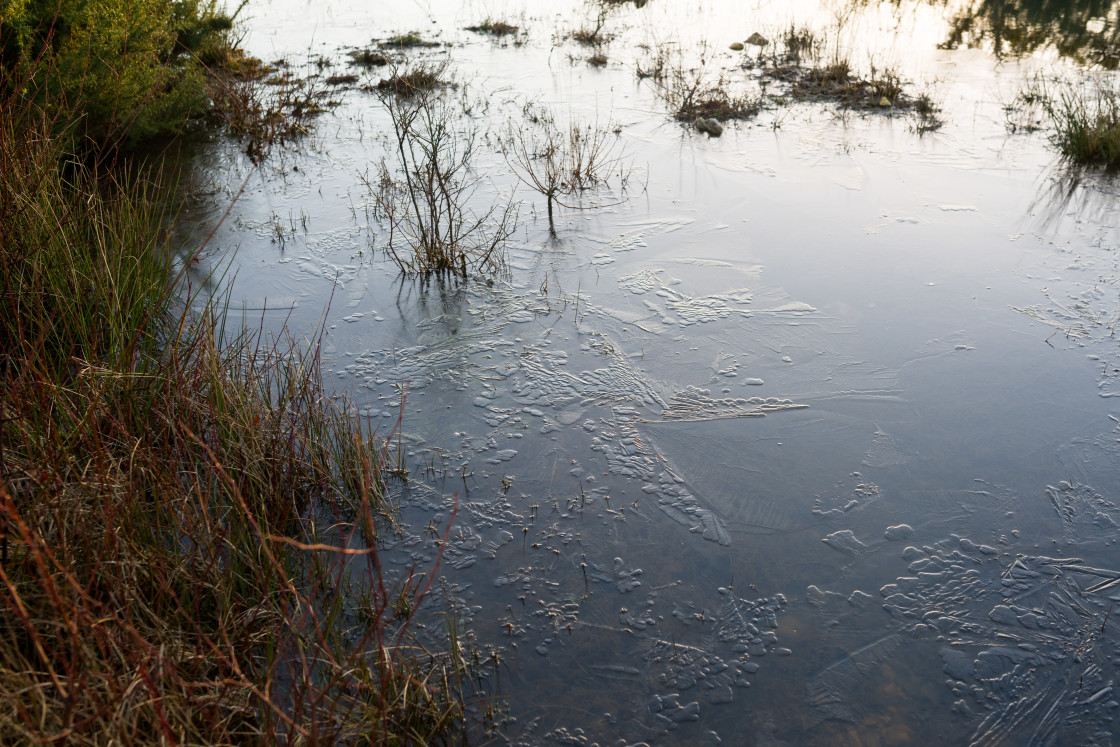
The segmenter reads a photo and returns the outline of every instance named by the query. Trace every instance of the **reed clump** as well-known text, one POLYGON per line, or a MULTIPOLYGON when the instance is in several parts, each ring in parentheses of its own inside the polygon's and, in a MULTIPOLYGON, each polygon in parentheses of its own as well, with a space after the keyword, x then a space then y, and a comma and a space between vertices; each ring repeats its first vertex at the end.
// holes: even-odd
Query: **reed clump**
MULTIPOLYGON (((362 430, 322 388, 316 343, 225 328, 221 305, 196 305, 176 279, 176 261, 158 205, 166 198, 152 180, 99 168, 71 155, 73 111, 50 110, 17 93, 0 99, 0 731, 6 744, 427 743, 450 739, 463 729, 468 683, 466 655, 457 645, 447 655, 427 650, 412 637, 436 568, 390 576, 382 571, 374 540, 390 514, 381 473, 385 450, 377 434, 362 430)), ((19 82, 4 80, 5 91, 21 90, 19 82)))
POLYGON ((1101 84, 1094 87, 1067 84, 1043 95, 1043 105, 1050 119, 1053 130, 1051 139, 1055 146, 1067 159, 1077 164, 1098 165, 1114 168, 1120 165, 1120 91, 1114 86, 1101 84))

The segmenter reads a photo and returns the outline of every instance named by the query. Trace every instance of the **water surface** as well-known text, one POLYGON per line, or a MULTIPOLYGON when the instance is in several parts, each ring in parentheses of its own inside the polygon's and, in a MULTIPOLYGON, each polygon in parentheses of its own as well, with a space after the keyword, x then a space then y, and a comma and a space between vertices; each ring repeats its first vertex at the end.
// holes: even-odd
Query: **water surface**
POLYGON ((415 480, 400 496, 406 529, 386 553, 398 572, 433 563, 453 504, 459 505, 439 572, 478 645, 501 650, 500 674, 487 683, 505 702, 509 721, 494 740, 529 744, 1112 743, 1117 706, 1120 485, 1120 348, 1113 333, 1120 314, 1114 186, 1102 175, 1071 176, 1039 133, 1011 132, 1007 107, 1029 76, 1109 70, 1116 14, 1110 3, 733 2, 610 4, 604 69, 565 35, 596 16, 598 6, 575 3, 308 3, 256 3, 247 45, 265 59, 326 55, 342 69, 346 49, 413 29, 444 44, 409 56, 451 59, 478 143, 479 203, 513 192, 522 205, 505 272, 488 282, 403 279, 380 249, 383 237, 364 178, 387 153, 387 120, 377 97, 352 87, 302 142, 254 169, 235 144, 218 139, 202 150, 194 169, 200 195, 186 215, 197 237, 208 235, 244 184, 197 270, 232 260, 235 304, 247 319, 310 334, 321 322, 332 385, 352 397, 359 416, 390 430, 407 389, 402 430, 415 480), (843 111, 820 101, 772 106, 714 140, 672 120, 649 83, 634 76, 646 44, 710 45, 709 61, 746 89, 759 85, 730 43, 792 24, 809 24, 848 50, 857 65, 896 66, 913 92, 929 91, 943 108, 944 127, 919 135, 910 115, 843 111), (628 187, 586 197, 593 210, 561 209, 551 237, 540 196, 520 187, 496 145, 528 100, 549 106, 561 116, 618 130, 617 150, 634 169, 628 187), (461 30, 488 17, 508 19, 528 31, 516 43, 495 41, 461 30))

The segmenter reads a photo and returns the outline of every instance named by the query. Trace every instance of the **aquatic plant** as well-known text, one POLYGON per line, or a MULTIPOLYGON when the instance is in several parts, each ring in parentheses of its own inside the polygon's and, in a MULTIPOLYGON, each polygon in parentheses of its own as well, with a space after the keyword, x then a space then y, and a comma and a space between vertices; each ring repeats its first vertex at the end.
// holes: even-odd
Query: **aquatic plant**
POLYGON ((585 24, 570 33, 570 38, 580 44, 590 46, 598 46, 604 42, 610 40, 610 35, 604 33, 604 29, 613 9, 613 5, 609 3, 601 3, 598 8, 593 22, 585 24))
POLYGON ((781 93, 771 99, 783 103, 789 100, 831 102, 844 108, 886 113, 907 112, 914 114, 913 132, 922 134, 941 128, 940 109, 929 90, 917 95, 908 93, 898 70, 890 66, 868 65, 865 73, 859 70, 849 54, 840 47, 838 36, 843 24, 838 20, 837 36, 831 45, 826 45, 827 39, 806 28, 792 25, 777 35, 777 41, 768 55, 759 55, 759 69, 760 83, 777 82, 781 93), (828 55, 822 54, 826 46, 832 46, 828 55))
POLYGON ((554 204, 570 208, 582 206, 566 199, 602 184, 617 173, 624 187, 630 170, 624 166, 622 157, 615 152, 615 143, 609 141, 608 131, 596 125, 571 122, 561 129, 552 113, 546 108, 526 104, 524 110, 526 121, 525 126, 509 128, 505 141, 504 154, 522 183, 545 197, 550 232, 555 235, 554 204))
POLYGON ((679 49, 674 53, 662 52, 654 57, 653 72, 643 76, 639 67, 639 77, 647 77, 654 81, 658 95, 668 105, 675 119, 694 125, 704 120, 715 120, 720 121, 748 119, 758 114, 762 107, 761 97, 732 93, 731 82, 721 73, 713 77, 709 66, 710 54, 706 44, 701 44, 696 53, 698 60, 695 64, 690 64, 679 49))
POLYGON ((338 103, 330 98, 333 86, 345 85, 357 79, 345 76, 332 76, 325 78, 307 71, 297 73, 284 59, 265 66, 258 60, 236 53, 230 56, 235 63, 225 68, 213 70, 207 80, 206 88, 212 104, 210 111, 211 119, 223 123, 228 132, 243 141, 246 154, 255 162, 260 162, 274 147, 308 134, 310 120, 338 103))
POLYGON ((419 97, 441 87, 449 85, 447 78, 447 65, 439 63, 419 63, 408 68, 391 67, 389 77, 381 79, 377 84, 370 88, 376 92, 391 95, 397 98, 407 98, 419 97))
POLYGON ((635 64, 635 73, 638 80, 651 79, 656 83, 663 81, 669 62, 669 54, 666 46, 659 44, 641 44, 644 54, 635 64))
POLYGON ((391 62, 390 58, 385 54, 370 48, 352 50, 347 53, 350 58, 353 65, 368 69, 374 67, 381 67, 387 65, 391 62))
POLYGON ((603 67, 608 63, 609 59, 602 50, 598 50, 587 58, 587 62, 594 67, 603 67))
POLYGON ((487 17, 481 23, 466 27, 468 31, 496 36, 504 36, 516 34, 520 31, 519 27, 502 20, 487 17))
POLYGON ((438 42, 429 41, 424 39, 418 31, 412 31, 394 35, 380 42, 379 46, 383 48, 392 48, 401 50, 418 47, 431 47, 438 46, 438 42))
POLYGON ((822 40, 809 27, 799 27, 791 23, 789 27, 783 30, 778 36, 778 44, 773 47, 773 54, 781 56, 784 61, 797 64, 804 60, 816 59, 819 55, 822 44, 822 40))
POLYGON ((1005 126, 1009 133, 1038 131, 1044 127, 1046 118, 1045 103, 1048 98, 1049 83, 1041 72, 1036 71, 1019 82, 1011 94, 1001 95, 1001 104, 1005 117, 1005 126))
POLYGON ((413 638, 432 579, 414 568, 393 578, 382 571, 373 540, 391 518, 381 472, 386 456, 379 434, 357 428, 344 403, 324 396, 316 341, 227 328, 222 305, 191 298, 175 267, 193 263, 170 245, 159 206, 167 197, 151 179, 85 167, 67 158, 63 123, 11 95, 0 101, 0 701, 0 734, 10 744, 198 743, 429 743, 463 729, 469 649, 432 650, 413 638), (351 603, 361 590, 361 611, 351 603))
POLYGON ((1120 164, 1120 91, 1115 87, 1101 82, 1094 86, 1067 84, 1060 84, 1044 98, 1044 106, 1053 127, 1052 141, 1062 154, 1072 162, 1082 164, 1097 164, 1112 167, 1120 164))
POLYGON ((402 272, 419 274, 446 273, 465 278, 471 273, 491 273, 503 265, 502 246, 516 224, 516 207, 511 200, 496 203, 476 214, 469 203, 479 184, 472 168, 476 133, 471 123, 458 120, 452 103, 441 96, 439 87, 414 85, 409 82, 421 77, 424 81, 445 80, 447 66, 420 66, 407 71, 393 68, 389 79, 397 83, 373 88, 389 114, 393 126, 395 164, 382 161, 375 178, 366 177, 366 184, 389 231, 383 246, 402 272))

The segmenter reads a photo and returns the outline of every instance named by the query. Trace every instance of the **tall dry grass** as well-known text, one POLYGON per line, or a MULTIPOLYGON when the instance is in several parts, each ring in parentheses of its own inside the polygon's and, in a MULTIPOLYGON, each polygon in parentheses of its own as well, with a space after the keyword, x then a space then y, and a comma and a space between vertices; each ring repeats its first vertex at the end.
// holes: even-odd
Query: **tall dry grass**
POLYGON ((392 578, 380 565, 376 539, 390 515, 381 474, 385 442, 360 428, 322 388, 317 344, 259 330, 227 330, 220 306, 184 307, 156 187, 151 181, 85 166, 64 151, 64 117, 14 96, 0 103, 0 735, 9 744, 399 744, 449 741, 462 733, 470 683, 466 653, 457 645, 442 653, 427 650, 412 636, 439 564, 392 578))

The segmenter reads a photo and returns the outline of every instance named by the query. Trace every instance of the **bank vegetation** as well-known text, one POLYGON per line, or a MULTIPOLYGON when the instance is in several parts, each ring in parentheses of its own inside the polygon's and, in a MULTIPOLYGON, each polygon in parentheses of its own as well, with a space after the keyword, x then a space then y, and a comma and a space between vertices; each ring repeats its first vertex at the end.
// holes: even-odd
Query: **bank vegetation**
POLYGON ((377 538, 393 528, 385 478, 386 435, 366 431, 322 385, 317 340, 225 326, 222 302, 193 297, 183 274, 199 247, 172 245, 167 205, 175 203, 151 167, 132 165, 134 147, 215 115, 219 87, 257 67, 236 49, 232 15, 198 0, 0 0, 0 731, 6 744, 362 744, 437 743, 454 739, 464 728, 472 662, 453 616, 445 611, 432 625, 430 598, 437 566, 390 574, 379 562, 377 538), (420 627, 444 631, 420 640, 420 627))

